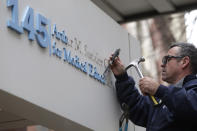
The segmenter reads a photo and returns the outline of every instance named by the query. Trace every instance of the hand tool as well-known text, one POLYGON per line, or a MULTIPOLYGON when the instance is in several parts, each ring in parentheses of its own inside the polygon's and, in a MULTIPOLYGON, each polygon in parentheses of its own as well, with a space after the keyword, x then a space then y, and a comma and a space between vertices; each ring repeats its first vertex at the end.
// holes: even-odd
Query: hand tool
POLYGON ((118 57, 120 52, 120 47, 118 50, 117 48, 113 54, 112 53, 112 58, 109 62, 109 63, 104 72, 103 75, 105 78, 106 73, 109 71, 110 67, 113 63, 116 57, 118 57))
MULTIPOLYGON (((143 78, 143 75, 141 71, 140 70, 138 64, 139 66, 139 63, 143 62, 146 60, 142 57, 138 59, 136 59, 131 62, 130 63, 125 69, 126 70, 127 70, 131 67, 134 67, 136 70, 140 78, 143 78)), ((158 103, 154 96, 150 95, 149 96, 152 101, 153 101, 154 105, 158 105, 158 103)))

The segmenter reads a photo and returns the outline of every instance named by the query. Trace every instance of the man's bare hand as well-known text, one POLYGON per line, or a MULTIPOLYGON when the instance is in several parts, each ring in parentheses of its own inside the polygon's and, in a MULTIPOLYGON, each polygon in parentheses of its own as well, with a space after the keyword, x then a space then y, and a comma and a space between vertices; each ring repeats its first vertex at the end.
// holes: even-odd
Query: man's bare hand
POLYGON ((154 96, 160 84, 153 79, 148 77, 143 77, 145 78, 141 78, 139 82, 139 86, 141 91, 143 94, 143 95, 147 95, 148 94, 154 96))
MULTIPOLYGON (((122 63, 119 57, 116 57, 114 61, 110 66, 111 69, 115 76, 116 75, 120 75, 124 73, 125 72, 125 68, 122 63)), ((110 61, 112 58, 112 54, 110 57, 110 61)))

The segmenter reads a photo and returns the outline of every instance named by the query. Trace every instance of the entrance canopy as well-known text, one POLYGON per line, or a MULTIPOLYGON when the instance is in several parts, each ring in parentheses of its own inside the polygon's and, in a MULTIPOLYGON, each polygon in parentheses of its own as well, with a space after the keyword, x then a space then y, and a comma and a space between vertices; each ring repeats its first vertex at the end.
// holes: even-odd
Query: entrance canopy
POLYGON ((91 0, 116 21, 119 23, 125 23, 131 21, 152 17, 158 15, 174 13, 183 11, 187 11, 192 10, 197 8, 197 1, 195 0, 91 0))

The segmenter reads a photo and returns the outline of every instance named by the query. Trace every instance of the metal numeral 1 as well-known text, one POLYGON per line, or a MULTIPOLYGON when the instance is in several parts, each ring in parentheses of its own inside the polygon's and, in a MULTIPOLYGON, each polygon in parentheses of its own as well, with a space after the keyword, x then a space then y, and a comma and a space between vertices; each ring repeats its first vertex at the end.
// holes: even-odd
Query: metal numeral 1
POLYGON ((21 34, 23 33, 23 28, 19 25, 18 16, 18 0, 7 0, 7 7, 11 7, 12 9, 12 19, 7 22, 7 26, 12 29, 21 34))

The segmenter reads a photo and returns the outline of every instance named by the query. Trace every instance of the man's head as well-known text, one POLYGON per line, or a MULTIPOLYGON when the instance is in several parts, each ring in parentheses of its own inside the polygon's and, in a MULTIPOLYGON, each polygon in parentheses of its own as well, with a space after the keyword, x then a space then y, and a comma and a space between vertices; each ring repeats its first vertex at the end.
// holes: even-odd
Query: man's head
POLYGON ((176 43, 172 45, 171 45, 168 51, 166 56, 163 57, 162 63, 161 68, 162 66, 162 79, 167 82, 171 84, 174 84, 187 75, 192 74, 197 74, 197 49, 192 44, 186 43, 176 43))

